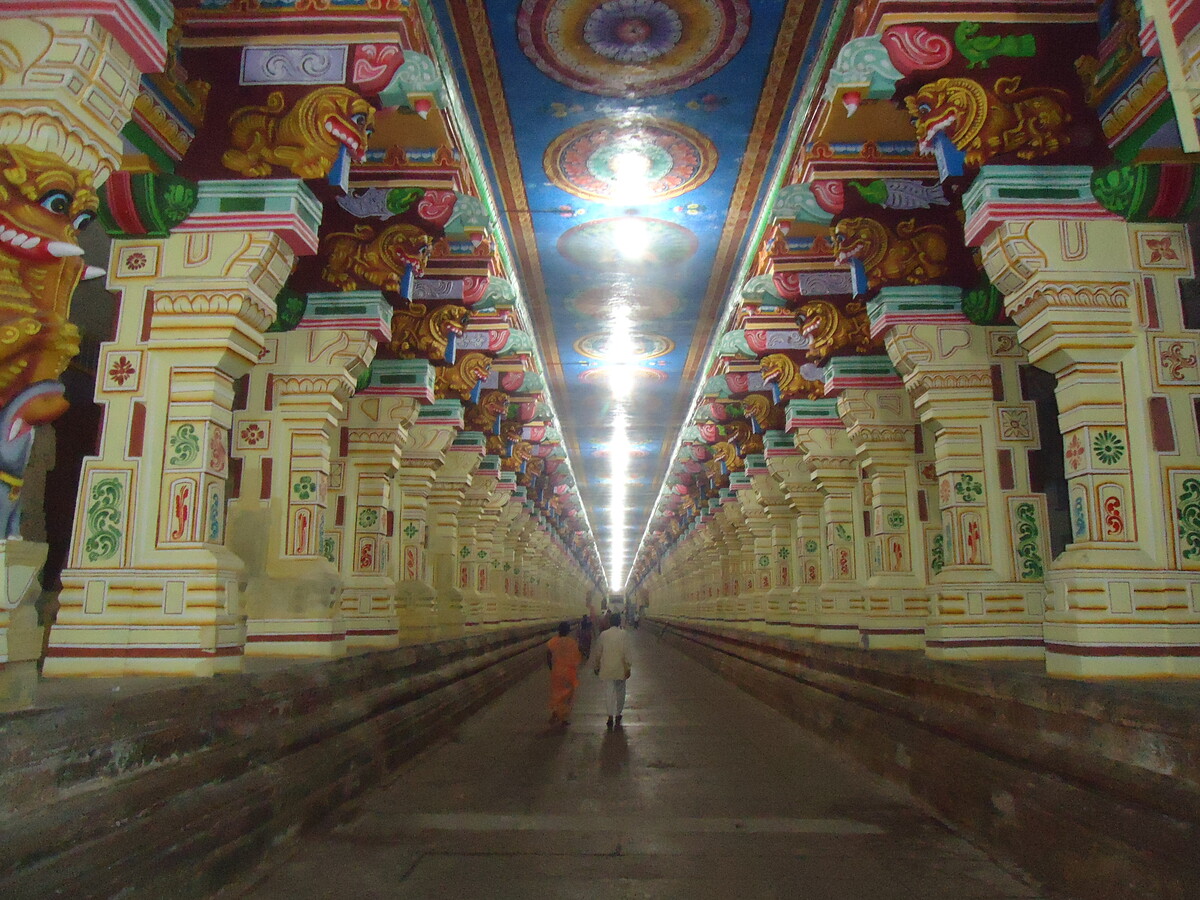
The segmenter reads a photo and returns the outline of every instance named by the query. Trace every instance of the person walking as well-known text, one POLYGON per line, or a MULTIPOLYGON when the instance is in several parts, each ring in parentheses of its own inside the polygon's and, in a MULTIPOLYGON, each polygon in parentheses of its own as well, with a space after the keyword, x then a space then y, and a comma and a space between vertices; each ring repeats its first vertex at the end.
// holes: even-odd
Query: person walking
POLYGON ((578 669, 584 660, 577 643, 570 635, 572 625, 568 622, 563 622, 559 625, 557 636, 551 638, 546 645, 547 665, 550 670, 550 687, 549 704, 551 725, 564 726, 568 725, 578 683, 578 669))
POLYGON ((593 656, 593 667, 597 676, 606 682, 607 730, 611 731, 615 728, 621 728, 622 715, 626 692, 626 683, 631 674, 631 664, 628 647, 628 635, 622 627, 622 619, 620 613, 613 613, 610 618, 610 627, 601 632, 596 640, 593 656))

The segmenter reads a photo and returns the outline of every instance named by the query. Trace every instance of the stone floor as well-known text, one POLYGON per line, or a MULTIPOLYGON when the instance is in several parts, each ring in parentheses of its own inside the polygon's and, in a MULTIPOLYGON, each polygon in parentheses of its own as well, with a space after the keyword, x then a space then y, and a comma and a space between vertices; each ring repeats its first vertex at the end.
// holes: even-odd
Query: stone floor
POLYGON ((653 631, 634 631, 634 664, 623 729, 607 734, 600 683, 585 669, 572 724, 564 733, 546 728, 546 673, 530 678, 405 766, 389 784, 368 794, 301 839, 290 856, 261 872, 256 881, 221 893, 256 900, 338 898, 589 898, 714 898, 804 898, 808 900, 977 900, 1050 897, 1015 869, 996 862, 921 810, 905 795, 827 749, 817 738, 658 640, 653 631))

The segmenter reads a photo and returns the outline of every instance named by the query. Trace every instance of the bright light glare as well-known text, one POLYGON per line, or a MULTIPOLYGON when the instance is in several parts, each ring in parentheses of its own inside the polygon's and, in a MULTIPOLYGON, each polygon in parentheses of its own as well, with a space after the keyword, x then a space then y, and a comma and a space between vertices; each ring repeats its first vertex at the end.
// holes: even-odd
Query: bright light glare
POLYGON ((647 225, 642 219, 634 217, 626 217, 620 220, 613 232, 613 244, 618 254, 627 261, 635 262, 645 258, 648 251, 649 231, 647 225))
POLYGON ((618 590, 625 581, 625 539, 628 469, 631 446, 627 408, 636 375, 637 353, 629 304, 614 300, 610 313, 608 339, 605 343, 603 358, 613 399, 612 434, 608 447, 611 469, 610 494, 610 526, 611 532, 609 584, 618 590))

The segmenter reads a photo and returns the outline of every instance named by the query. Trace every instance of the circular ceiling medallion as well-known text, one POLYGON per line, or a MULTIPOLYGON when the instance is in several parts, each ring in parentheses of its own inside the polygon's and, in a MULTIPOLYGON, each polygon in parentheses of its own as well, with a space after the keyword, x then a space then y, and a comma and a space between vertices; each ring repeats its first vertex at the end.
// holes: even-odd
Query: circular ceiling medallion
POLYGON ((695 233, 670 221, 641 217, 617 217, 591 221, 570 229, 559 238, 557 245, 558 252, 570 261, 589 269, 607 271, 643 271, 650 269, 680 264, 695 254, 698 242, 695 233))
MULTIPOLYGON (((635 332, 629 335, 630 345, 627 349, 632 361, 642 362, 664 356, 675 350, 675 342, 664 336, 639 332, 635 332)), ((608 342, 611 336, 610 332, 599 332, 584 336, 576 341, 573 346, 576 352, 589 359, 606 360, 608 356, 608 342)))
POLYGON ((591 200, 635 203, 674 197, 700 186, 712 175, 717 163, 717 150, 709 139, 694 129, 676 122, 661 120, 627 123, 603 119, 581 124, 563 133, 550 144, 542 161, 552 184, 575 195, 591 200))
POLYGON ((604 96, 652 96, 684 89, 717 72, 740 50, 749 31, 751 14, 748 0, 522 0, 517 19, 518 39, 523 51, 542 72, 573 89, 604 96))
POLYGON ((682 305, 679 296, 668 289, 636 282, 617 283, 610 285, 588 288, 570 295, 566 300, 568 307, 577 314, 590 318, 608 317, 614 306, 625 306, 629 311, 630 317, 635 321, 653 320, 668 317, 678 312, 682 305))

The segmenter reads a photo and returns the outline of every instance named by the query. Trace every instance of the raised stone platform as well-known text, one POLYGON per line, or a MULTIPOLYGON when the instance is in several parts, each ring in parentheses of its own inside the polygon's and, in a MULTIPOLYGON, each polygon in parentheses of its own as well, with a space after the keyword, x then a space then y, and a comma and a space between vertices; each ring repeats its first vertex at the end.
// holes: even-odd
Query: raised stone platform
POLYGON ((939 662, 915 653, 859 651, 713 627, 669 624, 663 638, 795 720, 821 734, 874 771, 912 791, 941 816, 1076 900, 1133 900, 1200 897, 1200 715, 1200 685, 1188 682, 1083 683, 1048 678, 1037 664, 939 662))
POLYGON ((541 665, 547 629, 535 626, 356 656, 329 663, 301 665, 267 673, 226 676, 154 689, 141 681, 128 692, 90 690, 71 700, 0 717, 0 893, 7 897, 204 897, 254 867, 275 846, 374 784, 428 742, 541 665))

